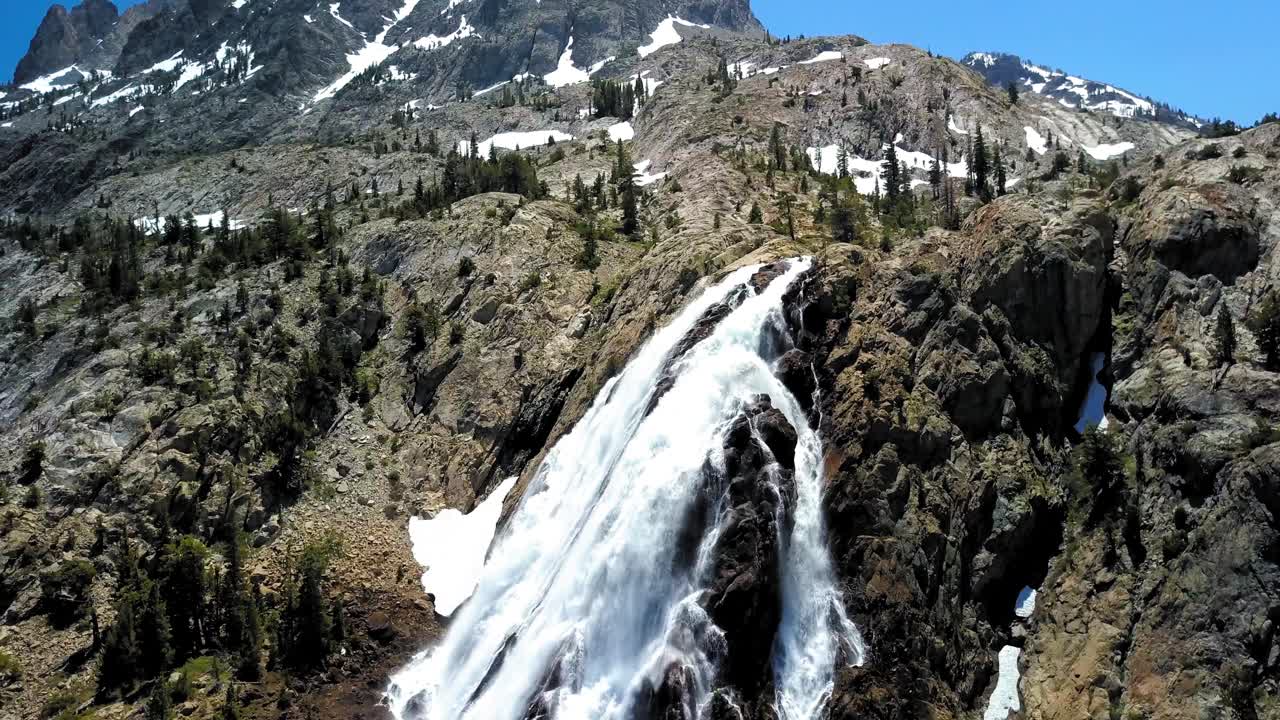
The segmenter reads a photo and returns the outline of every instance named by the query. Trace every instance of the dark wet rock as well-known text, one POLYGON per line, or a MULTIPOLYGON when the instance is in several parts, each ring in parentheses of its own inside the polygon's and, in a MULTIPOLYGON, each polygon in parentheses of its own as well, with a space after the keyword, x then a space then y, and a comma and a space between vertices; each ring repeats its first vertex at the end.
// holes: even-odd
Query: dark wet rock
POLYGON ((814 398, 817 382, 816 376, 813 366, 813 359, 811 354, 799 349, 792 349, 783 354, 775 364, 775 373, 803 408, 807 411, 813 407, 814 398))
POLYGON ((726 470, 724 503, 728 513, 716 548, 715 569, 704 603, 716 625, 723 630, 728 649, 722 680, 747 698, 756 698, 771 679, 770 662, 773 640, 781 614, 778 537, 789 527, 778 520, 787 515, 794 493, 792 470, 774 465, 769 455, 793 456, 796 440, 794 430, 766 396, 753 401, 733 424, 723 444, 726 470))
POLYGON ((640 691, 633 707, 632 720, 693 720, 698 717, 693 694, 695 680, 691 669, 684 665, 673 664, 664 671, 660 682, 655 686, 647 681, 640 691))
POLYGON ((674 370, 679 361, 695 346, 710 336, 719 324, 746 298, 743 290, 734 290, 723 300, 712 305, 703 314, 673 348, 666 362, 663 373, 652 394, 649 406, 646 412, 652 412, 662 398, 674 385, 677 379, 674 370))
POLYGON ((786 272, 788 268, 787 263, 783 262, 775 262, 764 266, 751 276, 748 283, 753 290, 757 293, 763 292, 769 285, 786 272))

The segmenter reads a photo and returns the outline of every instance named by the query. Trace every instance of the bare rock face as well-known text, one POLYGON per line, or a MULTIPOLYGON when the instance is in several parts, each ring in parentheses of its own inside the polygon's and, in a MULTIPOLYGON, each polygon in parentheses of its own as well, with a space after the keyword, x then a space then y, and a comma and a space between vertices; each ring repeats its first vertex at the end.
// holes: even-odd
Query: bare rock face
POLYGON ((1274 221, 1280 183, 1273 159, 1280 147, 1280 126, 1269 125, 1230 138, 1192 143, 1159 165, 1134 168, 1111 192, 1120 197, 1127 186, 1146 186, 1120 215, 1122 229, 1117 279, 1122 284, 1115 322, 1116 371, 1112 403, 1131 472, 1121 500, 1094 508, 1091 528, 1067 527, 1071 551, 1059 557, 1037 604, 1037 619, 1024 654, 1023 689, 1027 718, 1142 716, 1189 720, 1209 717, 1270 718, 1277 689, 1274 590, 1280 586, 1275 498, 1280 446, 1271 430, 1280 416, 1280 376, 1264 368, 1247 323, 1250 305, 1261 292, 1275 292, 1276 246, 1280 231, 1274 221), (1218 365, 1212 321, 1225 308, 1242 339, 1231 362, 1218 365))
POLYGON ((1253 270, 1259 259, 1259 229, 1253 197, 1242 187, 1224 181, 1191 187, 1174 187, 1143 199, 1141 210, 1131 220, 1130 230, 1123 242, 1137 268, 1151 260, 1193 278, 1211 274, 1224 284, 1231 284, 1241 275, 1253 270))
MULTIPOLYGON (((962 290, 974 311, 982 315, 989 308, 997 310, 1013 335, 1033 341, 1047 351, 1057 394, 1065 394, 1078 379, 1081 360, 1102 322, 1107 302, 1107 266, 1111 259, 1115 224, 1100 203, 1086 199, 1076 200, 1063 212, 1042 199, 1004 198, 975 212, 966 222, 964 230, 972 239, 965 249, 962 290)), ((1020 393, 1021 401, 1035 403, 1023 410, 1039 412, 1051 409, 1033 398, 1036 393, 1020 393)))
POLYGON ((38 28, 27 53, 19 62, 15 69, 14 84, 21 84, 29 82, 40 76, 66 68, 92 52, 102 39, 110 32, 118 17, 118 8, 108 0, 84 0, 69 11, 61 4, 56 4, 51 7, 38 28))

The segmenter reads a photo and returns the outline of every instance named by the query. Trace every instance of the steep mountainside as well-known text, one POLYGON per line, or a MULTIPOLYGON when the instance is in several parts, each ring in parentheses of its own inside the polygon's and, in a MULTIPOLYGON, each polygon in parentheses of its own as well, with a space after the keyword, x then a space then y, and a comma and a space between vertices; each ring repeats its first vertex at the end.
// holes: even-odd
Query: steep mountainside
POLYGON ((0 451, 0 718, 76 720, 176 717, 261 719, 626 717, 636 720, 1280 718, 1280 574, 1280 123, 1213 140, 1145 113, 1085 112, 1033 91, 1016 100, 972 67, 905 45, 874 46, 855 36, 767 40, 744 1, 410 0, 153 2, 132 31, 73 85, 49 81, 0 92, 0 451))
POLYGON ((1145 117, 1186 129, 1197 130, 1203 125, 1202 121, 1167 105, 1108 84, 1071 75, 1060 70, 1053 70, 1034 64, 1015 55, 1000 53, 974 52, 965 56, 961 62, 984 76, 993 85, 1003 88, 1013 83, 1023 90, 1028 90, 1061 103, 1065 107, 1086 111, 1110 114, 1119 117, 1145 117))

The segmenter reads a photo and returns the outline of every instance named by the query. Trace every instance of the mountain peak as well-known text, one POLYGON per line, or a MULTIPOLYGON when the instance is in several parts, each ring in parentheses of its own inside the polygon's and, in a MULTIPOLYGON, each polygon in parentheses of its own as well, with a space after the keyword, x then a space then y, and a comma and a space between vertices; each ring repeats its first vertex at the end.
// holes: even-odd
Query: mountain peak
POLYGON ((118 8, 108 0, 85 0, 70 10, 60 4, 51 5, 31 42, 28 52, 17 65, 14 76, 14 84, 22 84, 80 61, 91 53, 100 45, 119 17, 118 8))
POLYGON ((1109 83, 1087 79, 1061 70, 1039 65, 1014 54, 998 52, 971 52, 960 61, 985 77, 993 85, 1006 88, 1011 82, 1020 88, 1051 99, 1066 107, 1084 111, 1104 113, 1119 117, 1149 119, 1188 129, 1197 129, 1203 124, 1200 120, 1165 104, 1123 89, 1109 83))

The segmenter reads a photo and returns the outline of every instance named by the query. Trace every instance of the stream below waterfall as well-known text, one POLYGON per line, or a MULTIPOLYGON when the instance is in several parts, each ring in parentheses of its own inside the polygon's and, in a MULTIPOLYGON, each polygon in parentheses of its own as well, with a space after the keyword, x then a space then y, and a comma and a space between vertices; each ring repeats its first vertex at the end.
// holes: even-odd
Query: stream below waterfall
POLYGON ((758 293, 747 282, 762 266, 743 267, 705 291, 635 353, 622 372, 607 382, 579 423, 547 453, 491 550, 472 596, 456 610, 443 638, 390 678, 386 701, 399 720, 521 720, 535 699, 557 720, 632 719, 638 693, 661 682, 665 669, 676 663, 687 672, 693 714, 704 717, 723 657, 724 637, 699 602, 715 569, 715 546, 728 512, 718 512, 703 531, 692 558, 683 562, 675 539, 705 490, 704 474, 722 465, 725 433, 755 396, 766 395, 796 430, 794 499, 788 497, 786 537, 778 537, 781 615, 771 657, 775 708, 784 720, 808 720, 819 717, 830 695, 836 663, 862 664, 866 653, 858 630, 846 615, 830 559, 822 511, 822 443, 799 402, 773 374, 779 337, 786 337, 782 298, 791 284, 812 266, 809 259, 797 259, 758 293), (677 357, 680 342, 718 302, 733 307, 706 337, 677 357), (664 377, 675 379, 654 405, 664 377))

